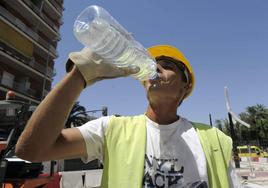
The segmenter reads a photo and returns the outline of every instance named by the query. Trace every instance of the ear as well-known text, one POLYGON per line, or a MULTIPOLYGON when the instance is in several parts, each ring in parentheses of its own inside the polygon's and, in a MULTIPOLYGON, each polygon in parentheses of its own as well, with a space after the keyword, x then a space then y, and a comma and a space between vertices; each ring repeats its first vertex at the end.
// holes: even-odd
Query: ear
POLYGON ((190 84, 185 83, 185 85, 179 89, 180 95, 179 103, 178 106, 180 106, 180 105, 190 91, 190 87, 191 89, 190 84))
POLYGON ((184 88, 183 86, 185 92, 184 97, 185 98, 187 94, 191 91, 191 86, 193 85, 189 84, 185 84, 184 88))

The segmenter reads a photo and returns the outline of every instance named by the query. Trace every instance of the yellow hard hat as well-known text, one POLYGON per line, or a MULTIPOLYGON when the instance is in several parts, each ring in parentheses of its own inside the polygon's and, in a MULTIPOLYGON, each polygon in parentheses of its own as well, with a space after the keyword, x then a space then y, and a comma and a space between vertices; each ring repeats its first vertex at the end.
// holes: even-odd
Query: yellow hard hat
POLYGON ((191 87, 189 91, 185 97, 184 98, 188 97, 191 93, 194 87, 195 81, 193 70, 189 62, 185 57, 182 52, 178 49, 172 46, 168 45, 155 45, 157 46, 153 46, 147 49, 150 55, 154 58, 160 57, 161 56, 165 56, 170 57, 183 63, 189 74, 190 86, 191 87))

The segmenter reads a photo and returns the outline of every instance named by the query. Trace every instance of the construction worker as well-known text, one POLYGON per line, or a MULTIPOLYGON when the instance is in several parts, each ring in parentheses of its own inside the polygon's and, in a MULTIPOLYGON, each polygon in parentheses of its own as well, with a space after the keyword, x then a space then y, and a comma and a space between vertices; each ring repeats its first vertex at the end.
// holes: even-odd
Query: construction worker
POLYGON ((65 121, 72 106, 84 88, 91 85, 100 80, 125 76, 139 72, 139 68, 118 68, 95 57, 93 52, 86 48, 79 52, 71 52, 67 64, 68 72, 61 82, 51 91, 34 112, 19 140, 15 151, 19 157, 32 161, 44 161, 79 157, 85 162, 97 159, 103 161, 104 165, 102 180, 102 187, 119 188, 164 187, 203 187, 222 188, 233 187, 234 180, 232 166, 230 165, 231 159, 232 142, 230 138, 218 130, 198 123, 193 123, 182 117, 177 115, 177 109, 185 98, 189 96, 193 89, 195 81, 193 71, 188 61, 180 51, 174 47, 167 45, 158 45, 148 49, 149 53, 156 59, 159 77, 153 80, 148 80, 143 83, 149 103, 145 114, 128 117, 121 117, 109 116, 91 121, 78 128, 63 129, 65 121))

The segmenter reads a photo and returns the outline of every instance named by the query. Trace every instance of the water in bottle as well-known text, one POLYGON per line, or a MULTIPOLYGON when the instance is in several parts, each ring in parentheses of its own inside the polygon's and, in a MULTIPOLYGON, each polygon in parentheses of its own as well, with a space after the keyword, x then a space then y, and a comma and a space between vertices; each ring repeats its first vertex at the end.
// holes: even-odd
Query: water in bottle
POLYGON ((97 6, 90 6, 81 13, 78 17, 75 23, 74 28, 74 33, 78 40, 97 54, 101 56, 105 61, 113 64, 119 67, 125 67, 138 66, 140 69, 140 71, 132 76, 137 79, 141 80, 154 79, 157 75, 156 69, 157 69, 155 61, 151 57, 148 53, 146 49, 139 43, 113 18, 109 14, 109 13, 102 8, 97 6))

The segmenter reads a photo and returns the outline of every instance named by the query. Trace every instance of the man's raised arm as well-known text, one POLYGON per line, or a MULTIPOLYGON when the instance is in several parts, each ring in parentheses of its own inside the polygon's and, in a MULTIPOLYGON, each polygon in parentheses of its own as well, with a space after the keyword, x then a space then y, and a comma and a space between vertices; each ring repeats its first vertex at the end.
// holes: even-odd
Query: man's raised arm
POLYGON ((16 146, 16 155, 21 158, 31 161, 42 161, 67 158, 74 158, 86 156, 86 147, 83 138, 78 129, 74 128, 67 129, 63 129, 65 122, 74 103, 75 102, 85 86, 88 86, 100 80, 126 76, 137 73, 139 69, 134 67, 118 68, 112 64, 104 61, 101 57, 93 53, 89 48, 85 48, 79 52, 73 52, 69 54, 69 59, 66 65, 68 72, 61 82, 53 89, 39 105, 32 115, 25 128, 25 129, 20 137, 16 146))
POLYGON ((16 146, 16 155, 21 158, 32 161, 39 161, 48 160, 65 157, 70 158, 70 155, 84 155, 82 138, 79 138, 79 131, 75 129, 63 131, 64 124, 74 103, 77 99, 84 87, 84 79, 75 65, 74 67, 46 97, 40 104, 32 115, 25 128, 25 129, 20 137, 16 146), (70 149, 63 151, 59 148, 57 148, 63 144, 71 144, 70 149), (75 146, 74 142, 79 142, 80 139, 80 146, 75 146))

